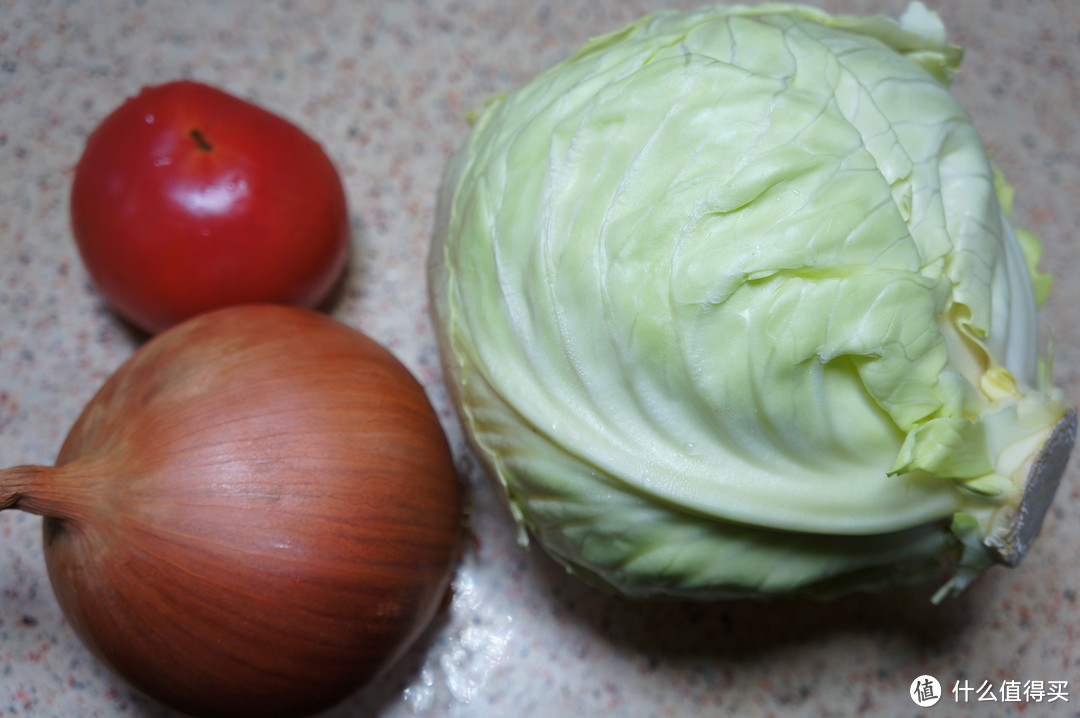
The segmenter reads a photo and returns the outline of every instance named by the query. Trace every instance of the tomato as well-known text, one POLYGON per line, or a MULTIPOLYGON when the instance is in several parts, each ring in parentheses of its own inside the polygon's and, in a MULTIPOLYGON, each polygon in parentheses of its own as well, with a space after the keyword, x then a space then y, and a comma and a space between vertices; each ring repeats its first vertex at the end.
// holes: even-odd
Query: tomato
POLYGON ((71 198, 72 227, 79 252, 95 285, 119 314, 152 334, 193 315, 230 304, 264 302, 314 307, 328 294, 347 261, 350 241, 347 202, 341 178, 321 146, 292 123, 260 107, 215 88, 197 82, 179 81, 144 89, 110 114, 90 136, 75 170, 71 198))

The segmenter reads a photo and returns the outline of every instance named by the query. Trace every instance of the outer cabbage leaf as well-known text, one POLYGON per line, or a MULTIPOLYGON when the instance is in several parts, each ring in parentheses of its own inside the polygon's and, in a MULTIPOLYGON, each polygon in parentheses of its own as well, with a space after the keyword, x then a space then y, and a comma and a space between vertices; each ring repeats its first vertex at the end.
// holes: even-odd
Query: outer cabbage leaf
MULTIPOLYGON (((578 53, 513 92, 491 98, 447 168, 428 271, 447 380, 477 452, 504 491, 526 541, 528 528, 557 559, 587 579, 631 595, 763 594, 922 577, 938 569, 938 557, 953 548, 965 567, 989 565, 990 549, 972 558, 972 535, 989 540, 1017 507, 1031 459, 1069 408, 1058 390, 1039 382, 1032 237, 1019 237, 1009 222, 1010 198, 972 124, 946 84, 960 57, 937 17, 916 2, 901 20, 835 16, 802 5, 710 6, 691 12, 662 11, 586 44, 578 53)), ((977 572, 964 569, 950 586, 960 588, 977 572)))

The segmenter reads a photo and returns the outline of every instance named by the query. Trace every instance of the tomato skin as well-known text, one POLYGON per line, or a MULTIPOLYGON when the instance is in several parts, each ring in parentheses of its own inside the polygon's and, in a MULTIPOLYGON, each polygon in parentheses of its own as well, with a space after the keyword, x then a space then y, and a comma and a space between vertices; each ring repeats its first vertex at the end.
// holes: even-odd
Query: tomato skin
POLYGON ((290 122, 253 104, 205 84, 179 81, 148 88, 123 103, 92 132, 75 170, 71 199, 71 221, 78 249, 91 278, 116 311, 147 332, 156 333, 188 317, 229 304, 268 302, 313 308, 328 294, 347 261, 350 241, 347 202, 340 176, 320 145, 290 122))

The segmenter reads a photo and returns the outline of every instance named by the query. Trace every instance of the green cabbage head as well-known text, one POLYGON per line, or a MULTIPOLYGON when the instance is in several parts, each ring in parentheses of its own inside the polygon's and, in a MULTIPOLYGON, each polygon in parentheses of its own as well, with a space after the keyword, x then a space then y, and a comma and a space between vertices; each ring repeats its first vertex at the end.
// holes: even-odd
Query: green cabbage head
POLYGON ((593 39, 567 60, 484 105, 445 176, 429 264, 429 281, 447 382, 478 456, 502 488, 524 541, 531 535, 573 573, 629 596, 726 597, 804 591, 827 595, 854 587, 923 579, 951 567, 940 596, 961 588, 993 562, 1016 563, 1037 531, 1072 445, 1074 416, 1039 355, 1036 307, 1050 280, 1037 272, 1038 241, 1010 224, 1011 191, 998 175, 976 130, 947 85, 961 57, 937 16, 915 2, 901 18, 834 16, 806 6, 772 3, 657 12, 615 33, 593 39))

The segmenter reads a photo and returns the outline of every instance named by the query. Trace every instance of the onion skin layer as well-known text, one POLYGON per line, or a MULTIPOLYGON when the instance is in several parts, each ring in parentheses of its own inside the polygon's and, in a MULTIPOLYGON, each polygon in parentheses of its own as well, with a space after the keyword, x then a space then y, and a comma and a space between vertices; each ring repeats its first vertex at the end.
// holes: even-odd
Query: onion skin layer
POLYGON ((36 491, 43 515, 47 567, 59 604, 80 637, 98 658, 143 692, 184 712, 202 716, 302 716, 325 709, 351 694, 400 657, 430 623, 448 588, 461 535, 461 493, 444 433, 421 386, 387 350, 355 330, 313 311, 253 304, 211 312, 178 325, 148 342, 101 387, 67 436, 51 479, 24 491, 22 508, 31 509, 36 491))

